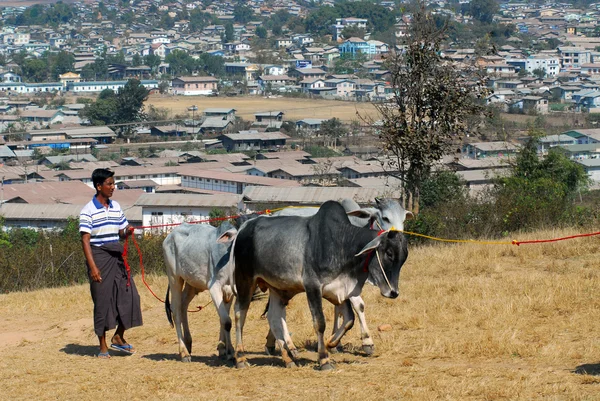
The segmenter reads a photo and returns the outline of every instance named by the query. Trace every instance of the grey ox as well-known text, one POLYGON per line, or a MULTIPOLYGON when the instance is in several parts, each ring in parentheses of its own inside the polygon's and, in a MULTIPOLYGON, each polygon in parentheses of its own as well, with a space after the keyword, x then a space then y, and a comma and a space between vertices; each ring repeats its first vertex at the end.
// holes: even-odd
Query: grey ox
POLYGON ((220 357, 233 358, 233 350, 230 334, 232 323, 229 314, 233 292, 230 284, 231 273, 224 269, 229 263, 231 244, 217 243, 217 239, 226 231, 234 229, 230 223, 224 223, 218 228, 204 224, 184 224, 175 228, 165 239, 163 243, 164 258, 166 263, 169 285, 166 296, 165 305, 167 316, 171 325, 175 324, 179 347, 179 353, 183 362, 191 362, 192 339, 189 329, 187 310, 188 306, 195 295, 202 291, 209 290, 211 298, 220 318, 220 335, 217 349, 220 357), (169 300, 169 287, 172 292, 172 309, 169 300))
MULTIPOLYGON (((390 198, 376 198, 376 207, 362 208, 353 200, 346 198, 340 202, 347 213, 352 224, 359 227, 368 227, 375 230, 388 230, 394 228, 400 231, 404 230, 404 221, 415 216, 409 211, 405 210, 398 200, 390 198)), ((366 322, 365 305, 361 296, 351 296, 348 301, 356 313, 360 327, 363 351, 368 355, 374 354, 374 344, 366 322)), ((334 315, 333 334, 326 345, 330 348, 336 347, 341 339, 341 335, 335 336, 336 333, 341 334, 351 329, 354 323, 353 314, 351 320, 344 319, 341 325, 346 331, 340 331, 339 316, 349 317, 342 313, 341 307, 336 305, 334 315)), ((287 208, 273 214, 273 216, 313 216, 319 209, 315 207, 307 207, 305 208, 287 208)), ((272 354, 275 349, 275 339, 270 331, 266 346, 267 352, 272 354)))
POLYGON ((243 343, 243 329, 249 306, 256 286, 270 290, 269 323, 277 342, 282 351, 282 357, 287 367, 296 366, 292 358, 296 351, 288 333, 285 315, 285 306, 292 297, 305 291, 318 339, 319 364, 322 370, 332 369, 324 339, 325 323, 322 307, 322 298, 340 306, 345 319, 353 313, 346 300, 359 295, 368 277, 379 288, 382 295, 389 298, 397 298, 400 270, 408 255, 406 240, 402 234, 396 231, 386 231, 380 234, 368 228, 357 227, 351 224, 344 209, 338 202, 329 201, 324 203, 316 214, 310 217, 282 216, 249 220, 240 230, 234 243, 233 252, 234 273, 237 296, 235 305, 236 337, 235 359, 238 369, 247 366, 243 343))

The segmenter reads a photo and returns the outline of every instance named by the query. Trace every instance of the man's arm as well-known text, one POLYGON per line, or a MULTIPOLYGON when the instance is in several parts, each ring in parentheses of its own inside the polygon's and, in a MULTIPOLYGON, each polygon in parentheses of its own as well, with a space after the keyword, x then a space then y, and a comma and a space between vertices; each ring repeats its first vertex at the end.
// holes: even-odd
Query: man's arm
POLYGON ((92 280, 96 282, 102 282, 102 277, 101 279, 100 271, 96 265, 93 257, 92 252, 90 241, 91 236, 90 233, 81 232, 81 238, 83 251, 87 262, 90 269, 90 275, 92 280))

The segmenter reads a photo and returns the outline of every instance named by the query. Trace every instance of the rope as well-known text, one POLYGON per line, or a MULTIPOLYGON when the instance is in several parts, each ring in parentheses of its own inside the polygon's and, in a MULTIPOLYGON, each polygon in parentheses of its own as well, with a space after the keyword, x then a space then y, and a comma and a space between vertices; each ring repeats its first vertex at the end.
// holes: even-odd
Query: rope
MULTIPOLYGON (((128 287, 130 282, 130 273, 131 269, 128 260, 128 249, 129 243, 128 239, 131 237, 133 239, 133 243, 137 251, 139 256, 140 268, 141 272, 142 280, 144 284, 153 296, 160 302, 164 303, 166 302, 157 296, 146 281, 145 274, 145 269, 143 263, 142 253, 140 248, 134 235, 127 235, 124 245, 124 251, 122 255, 123 257, 124 264, 126 268, 128 276, 128 287)), ((212 298, 205 306, 199 305, 196 310, 188 310, 188 312, 198 312, 202 310, 212 302, 212 298)))
MULTIPOLYGON (((595 236, 600 235, 600 232, 587 233, 551 239, 531 240, 520 241, 516 240, 508 241, 490 241, 451 239, 440 238, 403 230, 397 230, 393 226, 391 230, 399 231, 405 234, 424 238, 440 242, 455 243, 467 243, 487 245, 514 245, 518 246, 526 244, 549 243, 578 238, 595 236)), ((132 228, 132 233, 126 237, 123 255, 124 264, 126 268, 128 276, 128 281, 127 286, 130 286, 130 275, 131 270, 128 261, 128 251, 129 237, 133 237, 133 242, 139 255, 139 259, 142 279, 143 283, 154 297, 164 304, 166 302, 156 295, 146 281, 141 249, 140 248, 133 233, 133 229, 148 229, 164 227, 171 227, 180 225, 183 223, 170 223, 168 224, 142 226, 136 226, 132 228)), ((207 223, 217 221, 222 221, 234 219, 241 215, 232 215, 234 216, 219 217, 186 222, 190 224, 207 223)), ((309 206, 289 206, 273 209, 267 209, 263 211, 254 212, 259 215, 265 214, 270 215, 275 212, 283 210, 287 208, 306 208, 309 206)), ((367 271, 372 255, 372 252, 367 256, 363 270, 367 271)), ((203 306, 198 306, 196 310, 188 310, 188 312, 197 312, 203 309, 212 302, 212 300, 203 306)), ((384 272, 377 252, 375 252, 387 283, 391 287, 388 279, 384 272)), ((384 231, 379 224, 379 222, 375 221, 380 229, 379 235, 384 231)))

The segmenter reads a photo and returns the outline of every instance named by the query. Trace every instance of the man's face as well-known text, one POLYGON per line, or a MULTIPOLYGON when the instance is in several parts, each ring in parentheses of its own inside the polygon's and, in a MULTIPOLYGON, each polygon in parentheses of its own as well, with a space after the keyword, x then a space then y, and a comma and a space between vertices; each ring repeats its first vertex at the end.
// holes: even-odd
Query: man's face
POLYGON ((112 197, 115 187, 114 177, 108 177, 102 184, 97 186, 98 191, 103 197, 108 198, 112 197))

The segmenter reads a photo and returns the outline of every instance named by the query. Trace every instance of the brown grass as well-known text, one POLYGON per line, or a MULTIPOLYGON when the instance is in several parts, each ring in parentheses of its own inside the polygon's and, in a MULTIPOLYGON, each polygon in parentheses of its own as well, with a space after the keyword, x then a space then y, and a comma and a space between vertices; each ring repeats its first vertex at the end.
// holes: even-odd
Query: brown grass
MULTIPOLYGON (((109 398, 130 399, 333 399, 496 400, 501 399, 600 400, 600 342, 596 339, 600 328, 600 272, 598 268, 600 245, 596 237, 547 244, 514 246, 467 244, 426 246, 412 250, 401 276, 401 296, 395 300, 382 299, 374 287, 365 287, 368 323, 374 335, 376 356, 368 358, 355 351, 361 345, 357 327, 344 338, 348 352, 332 356, 338 367, 332 374, 315 370, 314 335, 304 296, 292 300, 287 317, 294 341, 301 349, 300 368, 286 371, 279 359, 262 354, 267 323, 259 318, 264 300, 252 305, 244 336, 253 366, 240 372, 216 358, 217 316, 212 306, 190 316, 194 347, 192 364, 178 362, 176 336, 165 319, 163 306, 150 295, 138 278, 146 324, 130 331, 128 339, 138 348, 138 355, 101 360, 92 357, 97 350, 92 328, 91 301, 86 286, 0 295, 0 393, 11 399, 94 399, 109 398), (392 331, 377 332, 377 325, 390 324, 392 331)), ((547 231, 518 237, 522 239, 538 239, 574 234, 568 231, 547 231)), ((150 284, 161 295, 167 286, 165 277, 151 277, 150 284)), ((191 305, 205 304, 209 297, 203 293, 191 305)), ((333 310, 328 304, 325 311, 330 318, 333 310)))
POLYGON ((196 116, 200 115, 205 108, 236 108, 236 115, 245 119, 253 121, 255 112, 283 111, 285 120, 295 121, 306 118, 319 118, 328 119, 336 117, 343 121, 348 122, 360 119, 357 112, 364 116, 370 116, 378 120, 376 109, 369 103, 362 103, 327 100, 318 100, 280 97, 271 99, 257 96, 229 97, 182 96, 151 95, 145 104, 168 109, 172 115, 179 114, 192 114, 186 110, 192 105, 196 105, 198 109, 196 116))

